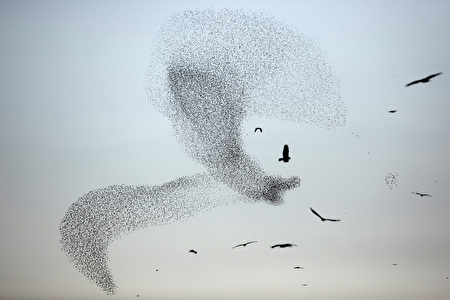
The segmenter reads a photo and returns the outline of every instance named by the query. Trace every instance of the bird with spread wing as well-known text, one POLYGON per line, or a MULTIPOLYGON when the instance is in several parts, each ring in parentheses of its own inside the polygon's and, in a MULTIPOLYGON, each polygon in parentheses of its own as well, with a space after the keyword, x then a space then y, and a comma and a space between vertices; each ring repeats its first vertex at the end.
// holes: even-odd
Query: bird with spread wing
POLYGON ((288 145, 284 145, 283 151, 282 153, 283 157, 278 159, 280 160, 278 161, 289 162, 290 159, 289 155, 289 149, 288 145))
POLYGON ((432 195, 425 193, 416 192, 412 192, 412 194, 415 194, 420 196, 421 197, 425 197, 423 196, 428 197, 432 197, 432 195))
POLYGON ((273 249, 278 247, 279 248, 290 248, 298 245, 295 244, 287 243, 283 243, 285 244, 276 244, 270 247, 273 249))
POLYGON ((315 211, 314 209, 310 208, 310 209, 313 213, 314 214, 320 218, 322 222, 327 221, 336 222, 340 221, 340 219, 336 219, 324 218, 315 211))
POLYGON ((410 82, 411 83, 406 84, 406 87, 416 84, 421 83, 426 83, 428 82, 433 78, 442 74, 442 72, 437 73, 433 74, 421 79, 410 82))
POLYGON ((256 241, 251 241, 249 242, 248 242, 236 245, 237 246, 232 247, 232 249, 239 247, 245 247, 250 244, 258 242, 256 241))

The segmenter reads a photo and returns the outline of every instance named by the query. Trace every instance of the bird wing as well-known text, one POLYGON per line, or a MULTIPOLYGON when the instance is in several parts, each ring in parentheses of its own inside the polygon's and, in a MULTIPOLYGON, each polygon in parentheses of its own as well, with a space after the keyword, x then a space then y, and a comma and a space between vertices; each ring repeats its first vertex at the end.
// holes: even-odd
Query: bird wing
POLYGON ((245 245, 252 244, 252 243, 256 243, 258 241, 251 241, 246 243, 245 244, 245 245))
POLYGON ((288 145, 284 145, 283 152, 283 157, 288 157, 289 155, 289 149, 288 145))
POLYGON ((271 248, 282 247, 278 244, 271 246, 271 248))
POLYGON ((325 218, 326 221, 337 222, 341 221, 339 220, 341 219, 331 219, 325 218))
POLYGON ((314 210, 310 207, 310 209, 313 213, 314 214, 319 217, 323 222, 324 218, 321 216, 314 210))
POLYGON ((428 80, 432 78, 433 78, 442 74, 442 72, 438 72, 440 73, 437 73, 430 75, 423 79, 428 80))
POLYGON ((239 247, 244 246, 244 244, 239 244, 233 247, 231 248, 233 249, 239 247))
POLYGON ((432 197, 432 195, 424 193, 416 192, 412 192, 412 194, 415 194, 421 196, 421 197, 426 196, 432 197))
POLYGON ((406 87, 416 84, 422 82, 422 78, 421 80, 416 80, 411 82, 407 84, 406 83, 406 87))

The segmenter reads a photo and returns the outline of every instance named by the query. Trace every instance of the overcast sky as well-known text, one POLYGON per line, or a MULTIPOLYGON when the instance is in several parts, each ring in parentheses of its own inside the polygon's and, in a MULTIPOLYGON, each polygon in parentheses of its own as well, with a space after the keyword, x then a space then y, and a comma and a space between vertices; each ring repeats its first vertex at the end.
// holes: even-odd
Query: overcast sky
POLYGON ((138 293, 143 299, 449 299, 450 293, 450 196, 450 1, 286 1, 272 1, 155 1, 53 1, 0 1, 0 299, 134 299, 138 293), (201 8, 206 5, 264 12, 294 26, 322 46, 341 83, 341 92, 347 108, 347 121, 344 127, 330 130, 270 119, 248 118, 242 128, 246 151, 256 158, 267 173, 301 177, 301 187, 285 193, 285 205, 241 204, 218 208, 181 223, 144 229, 124 236, 110 246, 110 267, 119 287, 116 296, 107 296, 75 269, 60 248, 59 223, 70 205, 90 190, 115 184, 158 185, 176 178, 205 171, 203 166, 190 159, 175 139, 170 122, 151 105, 145 94, 144 83, 153 41, 159 27, 169 15, 185 9, 201 8), (340 223, 321 223, 309 210, 310 205, 325 216, 342 218, 340 223), (444 72, 429 83, 406 87, 406 83, 439 72, 444 72), (292 160, 287 164, 277 162, 284 144, 289 144, 292 160), (268 247, 280 241, 298 244, 297 248, 273 250, 268 247), (398 186, 387 187, 384 177, 390 173, 398 174, 398 186), (260 241, 243 249, 230 249, 234 245, 249 240, 260 241), (429 192, 433 197, 421 198, 410 192, 429 192), (253 134, 256 126, 264 127, 264 134, 253 134), (186 255, 189 248, 198 249, 199 255, 186 255), (293 270, 296 265, 304 266, 304 271, 293 270), (389 109, 398 109, 397 114, 387 114, 389 109))

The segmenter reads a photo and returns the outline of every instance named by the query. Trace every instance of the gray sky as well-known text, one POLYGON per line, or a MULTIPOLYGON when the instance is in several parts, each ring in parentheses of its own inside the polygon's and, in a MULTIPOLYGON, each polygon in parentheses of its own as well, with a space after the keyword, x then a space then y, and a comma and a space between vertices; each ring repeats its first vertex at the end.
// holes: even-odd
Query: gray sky
POLYGON ((1 1, 0 6, 0 299, 128 299, 140 294, 142 299, 328 299, 449 299, 450 293, 450 233, 450 124, 449 120, 450 26, 450 1, 373 1, 369 3, 346 1, 247 1, 190 1, 130 2, 108 1, 86 2, 35 2, 1 1), (116 296, 108 297, 74 268, 60 249, 58 226, 70 204, 90 190, 114 184, 161 184, 179 177, 204 171, 204 167, 189 158, 173 136, 170 122, 151 105, 145 96, 144 83, 153 38, 161 23, 173 12, 206 6, 250 9, 270 14, 295 27, 322 45, 341 82, 341 91, 347 107, 347 123, 345 127, 329 130, 275 120, 255 118, 247 119, 242 129, 246 148, 269 174, 301 176, 302 186, 285 194, 285 205, 276 207, 265 204, 243 204, 218 208, 182 223, 144 229, 125 236, 110 247, 110 265, 119 288, 116 296), (310 205, 326 216, 343 218, 339 224, 322 223, 309 212, 310 205), (405 88, 405 83, 440 71, 444 74, 427 83, 405 88), (277 160, 285 143, 290 145, 292 161, 282 165, 277 160), (390 172, 399 173, 398 186, 390 190, 383 179, 390 172), (275 251, 268 248, 276 242, 298 243, 298 248, 275 251), (260 242, 244 249, 230 249, 235 244, 255 239, 260 242), (412 195, 413 191, 432 193, 432 199, 412 195), (255 126, 263 127, 264 135, 252 134, 255 126), (199 250, 198 256, 186 255, 189 247, 199 250), (305 266, 303 271, 292 270, 295 265, 305 266), (388 115, 388 109, 399 109, 395 115, 388 115), (168 164, 164 159, 167 154, 175 163, 168 164))

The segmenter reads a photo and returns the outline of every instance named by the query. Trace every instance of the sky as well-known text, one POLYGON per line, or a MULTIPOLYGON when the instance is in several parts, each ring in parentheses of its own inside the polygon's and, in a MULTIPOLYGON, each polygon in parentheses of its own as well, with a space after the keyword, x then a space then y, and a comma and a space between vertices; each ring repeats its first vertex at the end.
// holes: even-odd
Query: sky
POLYGON ((0 1, 0 299, 135 299, 137 294, 144 299, 446 299, 450 294, 450 218, 450 118, 449 76, 450 68, 450 1, 255 1, 88 1, 0 1), (347 111, 346 125, 332 130, 272 119, 252 117, 245 120, 242 130, 246 151, 256 159, 267 173, 301 177, 301 186, 286 193, 283 206, 243 203, 216 208, 186 221, 163 226, 149 227, 123 236, 109 247, 110 266, 118 287, 117 295, 108 296, 76 270, 61 250, 59 224, 70 205, 91 190, 116 184, 139 185, 159 185, 179 177, 204 172, 205 168, 186 154, 175 138, 170 121, 153 107, 146 97, 145 78, 155 37, 160 25, 174 12, 204 7, 234 8, 265 13, 299 29, 302 33, 320 44, 339 79, 347 111), (341 223, 323 223, 308 210, 311 206, 325 216, 341 218, 341 223), (439 72, 444 73, 426 83, 405 88, 406 83, 439 72), (292 160, 286 164, 278 162, 284 144, 289 144, 292 160), (398 184, 390 188, 383 179, 390 173, 398 174, 398 184), (286 242, 297 244, 296 248, 272 250, 271 245, 286 242), (252 240, 259 242, 245 248, 231 249, 236 244, 252 240), (411 192, 428 192, 432 197, 419 197, 411 192), (263 134, 254 134, 254 127, 263 127, 263 134), (198 249, 198 255, 188 255, 187 249, 198 249), (299 264, 304 270, 293 270, 299 264))

